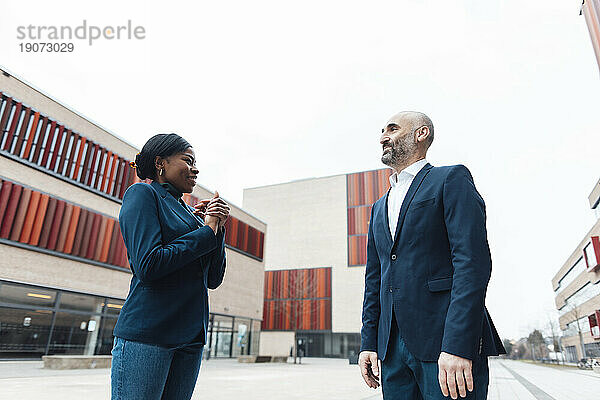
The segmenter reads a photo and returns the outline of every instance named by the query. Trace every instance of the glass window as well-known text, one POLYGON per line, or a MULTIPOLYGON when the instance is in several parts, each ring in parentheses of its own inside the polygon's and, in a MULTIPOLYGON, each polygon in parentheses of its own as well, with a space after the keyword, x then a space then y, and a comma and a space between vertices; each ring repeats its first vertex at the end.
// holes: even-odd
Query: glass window
POLYGON ((74 314, 63 312, 58 312, 56 318, 49 349, 49 354, 84 355, 93 355, 97 343, 100 325, 100 316, 94 315, 86 315, 74 314))
POLYGON ((234 357, 241 355, 245 355, 249 354, 248 351, 250 335, 250 320, 248 319, 236 318, 235 320, 234 343, 232 355, 234 357))
POLYGON ((124 301, 115 299, 110 299, 110 297, 107 301, 106 307, 104 312, 107 314, 118 316, 121 310, 124 303, 124 301))
POLYGON ((233 327, 233 318, 227 316, 215 315, 213 321, 211 343, 212 355, 216 357, 230 357, 231 353, 231 347, 233 327))
POLYGON ((40 356, 44 354, 50 331, 53 311, 45 310, 26 310, 3 307, 0 307, 0 357, 7 357, 40 356))
POLYGON ((584 247, 584 251, 585 257, 587 261, 587 267, 590 268, 596 267, 598 264, 598 260, 597 260, 592 242, 590 242, 584 247))
POLYGON ((59 307, 61 309, 66 309, 80 311, 84 311, 92 313, 101 313, 104 305, 104 298, 82 294, 63 292, 61 295, 59 307))
POLYGON ((558 287, 555 294, 557 294, 563 291, 570 283, 574 281, 577 276, 586 270, 586 266, 583 257, 580 257, 571 269, 565 275, 558 283, 558 287))
POLYGON ((594 284, 588 282, 588 283, 568 298, 566 299, 565 304, 559 311, 559 316, 561 317, 567 313, 573 312, 575 307, 578 307, 594 297, 600 296, 600 283, 594 284))
POLYGON ((36 307, 53 307, 56 299, 56 291, 29 286, 1 283, 0 286, 0 302, 9 303, 13 303, 23 305, 30 305, 36 307))
POLYGON ((251 341, 250 350, 250 354, 254 355, 258 355, 260 339, 261 325, 261 321, 253 320, 252 323, 251 341))
POLYGON ((114 340, 113 332, 117 319, 112 317, 103 317, 98 339, 96 346, 96 354, 103 355, 110 355, 113 345, 113 338, 114 340))

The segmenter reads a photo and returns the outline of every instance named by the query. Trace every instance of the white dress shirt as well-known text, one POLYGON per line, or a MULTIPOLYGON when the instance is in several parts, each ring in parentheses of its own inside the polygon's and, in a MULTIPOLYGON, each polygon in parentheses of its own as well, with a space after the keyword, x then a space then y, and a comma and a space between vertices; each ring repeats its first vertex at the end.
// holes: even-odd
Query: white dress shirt
POLYGON ((391 186, 390 192, 388 196, 388 213, 389 227, 392 239, 394 240, 397 225, 402 204, 412 182, 418 173, 427 163, 426 159, 422 159, 407 167, 399 173, 392 174, 389 179, 391 186))

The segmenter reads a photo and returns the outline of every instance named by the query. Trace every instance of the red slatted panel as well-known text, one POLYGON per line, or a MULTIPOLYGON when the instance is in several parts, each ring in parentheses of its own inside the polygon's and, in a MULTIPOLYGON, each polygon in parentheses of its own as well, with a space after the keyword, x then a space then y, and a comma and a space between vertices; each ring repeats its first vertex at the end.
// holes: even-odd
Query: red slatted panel
POLYGON ((56 212, 56 208, 58 203, 58 200, 54 198, 50 198, 48 204, 47 210, 42 228, 39 241, 39 246, 46 248, 50 236, 50 232, 52 228, 52 224, 56 212))
POLYGON ((9 199, 6 208, 5 213, 0 230, 0 238, 8 238, 14 221, 19 203, 20 198, 23 187, 19 185, 13 184, 9 199))
POLYGON ((61 226, 66 204, 63 200, 57 200, 57 203, 55 212, 48 238, 48 242, 46 248, 50 250, 54 250, 58 241, 59 232, 61 226))
POLYGON ((81 212, 81 207, 77 206, 74 206, 70 222, 67 228, 67 233, 63 250, 64 253, 69 254, 71 253, 73 246, 77 227, 79 219, 81 212))
POLYGON ((91 229, 89 238, 88 247, 85 258, 93 259, 95 254, 98 240, 98 236, 102 220, 102 216, 99 214, 95 214, 93 221, 91 225, 91 229))
POLYGON ((10 96, 5 99, 6 104, 4 110, 1 117, 0 118, 0 146, 6 134, 5 130, 13 107, 13 100, 10 96))
POLYGON ((98 236, 95 250, 94 251, 93 259, 97 261, 100 261, 102 249, 107 227, 108 219, 107 217, 102 216, 101 219, 98 232, 98 236))
POLYGON ((71 177, 73 180, 77 180, 80 168, 81 168, 80 165, 82 161, 83 155, 86 149, 86 141, 87 141, 85 137, 81 137, 80 143, 79 144, 79 148, 76 159, 74 165, 73 172, 71 177))
POLYGON ((331 268, 315 268, 313 269, 301 269, 270 271, 265 271, 263 325, 263 330, 331 330, 331 268))
POLYGON ((115 181, 112 189, 110 193, 112 195, 110 196, 118 197, 119 192, 122 182, 123 178, 123 174, 126 166, 125 160, 119 157, 117 160, 117 172, 115 176, 115 181))
POLYGON ((9 200, 13 185, 12 182, 6 181, 2 181, 2 185, 0 189, 0 227, 2 227, 3 222, 6 212, 9 200))
POLYGON ((34 143, 35 151, 34 149, 34 154, 31 160, 33 163, 40 164, 40 155, 42 150, 43 144, 47 134, 48 124, 49 121, 47 117, 43 117, 39 134, 37 136, 34 143))
POLYGON ((78 144, 79 146, 80 137, 77 133, 73 133, 73 138, 70 151, 67 159, 65 163, 66 165, 65 172, 62 174, 67 177, 70 177, 72 173, 74 165, 73 165, 75 157, 76 157, 77 150, 78 144))
POLYGON ((60 125, 58 128, 56 143, 52 152, 52 156, 50 158, 50 163, 48 167, 51 170, 55 170, 57 158, 61 149, 61 145, 63 141, 64 131, 64 126, 60 125))
POLYGON ((41 193, 36 191, 32 191, 30 200, 28 208, 25 214, 25 219, 21 233, 18 239, 19 242, 25 243, 29 243, 29 242, 35 221, 41 195, 41 193))
POLYGON ((71 150, 71 145, 73 136, 73 132, 69 129, 65 129, 64 134, 64 143, 60 151, 59 158, 60 161, 58 162, 57 173, 62 174, 64 170, 67 163, 69 153, 71 150))
POLYGON ((57 237, 57 242, 55 248, 56 251, 60 252, 64 252, 64 247, 66 242, 66 238, 68 233, 68 228, 70 224, 72 216, 73 210, 73 205, 66 202, 62 220, 59 229, 57 237))
POLYGON ((32 121, 30 125, 29 132, 26 141, 27 142, 22 156, 23 159, 29 159, 30 153, 34 142, 35 136, 37 130, 40 114, 39 112, 35 112, 32 121))
POLYGON ((130 177, 135 174, 135 169, 131 167, 127 161, 125 161, 125 167, 123 179, 121 183, 121 186, 117 197, 121 199, 122 199, 126 190, 129 185, 130 177))
POLYGON ((85 157, 83 161, 81 166, 82 170, 80 178, 77 180, 81 183, 85 183, 90 169, 89 163, 90 164, 93 151, 95 145, 92 141, 87 141, 86 152, 85 157))
POLYGON ((55 121, 51 121, 50 126, 50 128, 47 134, 47 140, 44 147, 42 156, 41 160, 39 164, 43 167, 46 167, 48 160, 51 149, 52 151, 53 143, 56 131, 56 123, 55 121))
POLYGON ((82 209, 79 218, 75 235, 74 237, 73 246, 69 254, 79 255, 81 247, 84 233, 85 229, 90 213, 88 210, 82 209))
POLYGON ((83 234, 82 241, 79 251, 78 256, 83 257, 87 257, 88 250, 90 243, 90 238, 92 230, 93 225, 97 215, 96 213, 90 211, 87 220, 83 234))
POLYGON ((73 255, 128 268, 127 254, 117 220, 97 214, 70 203, 60 200, 11 182, 0 180, 0 234, 2 238, 73 255))
POLYGON ((24 224, 32 192, 31 189, 23 188, 21 196, 19 201, 19 205, 14 219, 9 239, 14 241, 18 241, 24 224))
POLYGON ((362 235, 358 236, 353 236, 349 237, 349 266, 366 265, 366 253, 367 239, 367 235, 362 235))
POLYGON ((24 111, 23 121, 19 130, 14 149, 12 150, 12 154, 19 156, 20 155, 25 138, 30 121, 31 109, 27 107, 24 111))
POLYGON ((95 171, 95 176, 92 185, 92 187, 98 189, 98 187, 102 185, 101 184, 103 180, 103 169, 105 165, 106 157, 107 150, 101 146, 98 156, 97 164, 94 171, 95 171))
POLYGON ((40 238, 47 209, 49 202, 49 196, 44 194, 40 195, 40 201, 38 207, 35 217, 31 235, 28 243, 31 245, 38 246, 40 238))
POLYGON ((7 133, 6 140, 4 145, 3 150, 9 151, 10 150, 15 139, 15 132, 21 116, 22 107, 22 103, 17 102, 14 110, 15 110, 11 119, 10 127, 7 133))
POLYGON ((102 178, 99 183, 97 187, 98 190, 103 191, 103 189, 108 179, 109 168, 111 163, 112 157, 112 153, 111 151, 107 151, 104 163, 102 170, 102 178))
POLYGON ((392 173, 392 169, 382 169, 378 170, 362 172, 347 175, 347 194, 348 216, 348 266, 358 266, 366 264, 366 245, 371 207, 374 202, 385 194, 389 187, 389 177, 392 173))
POLYGON ((110 192, 114 183, 115 178, 114 176, 116 173, 116 167, 118 162, 118 158, 117 155, 113 154, 109 160, 109 167, 106 179, 106 181, 103 187, 103 192, 107 193, 111 193, 110 192))
POLYGON ((88 166, 86 166, 86 170, 87 176, 86 181, 86 185, 93 186, 94 176, 95 167, 100 153, 99 144, 94 144, 94 146, 92 152, 92 158, 88 166))

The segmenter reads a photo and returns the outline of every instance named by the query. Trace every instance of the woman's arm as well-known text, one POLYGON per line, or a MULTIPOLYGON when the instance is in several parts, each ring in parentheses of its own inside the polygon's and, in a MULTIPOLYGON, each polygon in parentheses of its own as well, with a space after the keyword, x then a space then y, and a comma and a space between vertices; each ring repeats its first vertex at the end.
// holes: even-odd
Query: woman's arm
POLYGON ((210 289, 215 289, 219 287, 223 280, 226 268, 225 241, 225 228, 221 227, 216 237, 217 247, 214 251, 214 254, 209 258, 208 267, 207 287, 210 289))
POLYGON ((144 183, 138 183, 131 186, 125 194, 119 216, 119 223, 133 272, 142 281, 153 281, 161 278, 181 268, 200 257, 209 253, 217 248, 219 242, 212 229, 208 226, 201 227, 177 238, 168 244, 163 245, 157 205, 153 190, 150 186, 144 183))

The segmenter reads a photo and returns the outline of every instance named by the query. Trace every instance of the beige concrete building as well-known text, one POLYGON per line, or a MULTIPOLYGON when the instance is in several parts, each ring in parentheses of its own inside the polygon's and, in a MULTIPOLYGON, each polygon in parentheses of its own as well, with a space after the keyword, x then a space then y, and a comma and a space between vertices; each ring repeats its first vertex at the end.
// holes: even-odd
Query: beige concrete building
POLYGON ((576 361, 584 357, 593 357, 600 358, 600 215, 600 180, 595 186, 589 197, 590 206, 598 219, 552 280, 555 297, 556 306, 559 311, 559 321, 563 334, 561 342, 567 361, 576 361))
MULTIPOLYGON (((109 354, 112 344, 112 330, 128 291, 131 275, 118 223, 121 199, 128 186, 139 181, 129 163, 139 149, 18 78, 0 69, 0 358, 35 357, 45 354, 109 354)), ((224 357, 257 353, 262 315, 264 267, 263 250, 265 223, 233 205, 226 235, 227 271, 223 285, 210 293, 211 312, 207 356, 224 357)), ((184 197, 190 204, 213 193, 198 184, 192 194, 184 197)))
POLYGON ((289 354, 295 338, 306 356, 346 357, 358 353, 360 345, 360 332, 366 258, 366 238, 371 205, 386 192, 389 185, 390 169, 371 171, 308 179, 244 190, 243 208, 254 214, 260 215, 270 229, 265 244, 265 301, 260 351, 266 354, 289 354))

